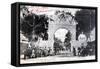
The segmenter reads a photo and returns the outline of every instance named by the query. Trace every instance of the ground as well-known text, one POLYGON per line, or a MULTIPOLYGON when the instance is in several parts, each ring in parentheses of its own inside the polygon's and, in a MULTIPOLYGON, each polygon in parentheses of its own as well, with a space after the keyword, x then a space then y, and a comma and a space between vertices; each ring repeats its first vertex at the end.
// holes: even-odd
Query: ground
POLYGON ((21 58, 20 61, 21 64, 32 63, 41 63, 45 62, 43 63, 49 62, 53 62, 66 61, 71 61, 84 60, 91 60, 95 59, 95 56, 91 56, 81 57, 76 56, 72 57, 67 57, 69 56, 65 57, 67 56, 63 56, 55 55, 57 56, 53 56, 41 57, 29 59, 25 59, 27 60, 21 58))

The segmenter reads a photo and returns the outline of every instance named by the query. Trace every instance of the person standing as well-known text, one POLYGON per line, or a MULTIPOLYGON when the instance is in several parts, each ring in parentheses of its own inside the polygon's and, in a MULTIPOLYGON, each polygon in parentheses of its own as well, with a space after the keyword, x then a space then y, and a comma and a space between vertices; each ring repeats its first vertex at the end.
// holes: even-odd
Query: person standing
POLYGON ((74 46, 73 49, 73 55, 76 56, 76 50, 74 46))

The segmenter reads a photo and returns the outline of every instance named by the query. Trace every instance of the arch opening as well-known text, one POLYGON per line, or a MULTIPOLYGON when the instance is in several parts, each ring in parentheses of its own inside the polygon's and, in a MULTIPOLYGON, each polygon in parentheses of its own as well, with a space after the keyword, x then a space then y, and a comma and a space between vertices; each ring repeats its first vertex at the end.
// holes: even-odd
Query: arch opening
POLYGON ((53 43, 55 55, 57 54, 61 54, 63 52, 69 52, 67 51, 71 52, 71 42, 70 44, 71 39, 71 35, 70 31, 64 28, 60 28, 59 30, 58 28, 54 34, 54 45, 53 43))

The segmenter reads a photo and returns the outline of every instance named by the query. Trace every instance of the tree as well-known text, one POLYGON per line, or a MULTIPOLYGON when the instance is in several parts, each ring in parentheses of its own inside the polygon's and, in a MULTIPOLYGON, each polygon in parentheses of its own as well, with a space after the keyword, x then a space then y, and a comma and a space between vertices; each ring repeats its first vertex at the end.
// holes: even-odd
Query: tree
POLYGON ((33 34, 39 36, 37 37, 41 37, 43 40, 47 40, 48 38, 48 32, 47 34, 48 26, 48 19, 49 19, 47 15, 37 15, 33 13, 28 12, 25 16, 25 13, 24 16, 23 21, 21 18, 20 28, 24 35, 29 38, 30 41, 31 39, 33 34))
POLYGON ((66 50, 70 50, 71 52, 71 42, 70 44, 71 38, 71 34, 69 30, 67 34, 66 32, 64 43, 64 44, 66 48, 66 50))
POLYGON ((90 32, 95 26, 95 10, 89 9, 83 9, 78 11, 77 11, 75 15, 75 18, 78 23, 76 30, 77 30, 76 36, 78 37, 78 35, 82 32, 86 33, 90 33, 90 32))
POLYGON ((69 30, 67 34, 66 32, 64 43, 70 43, 71 38, 71 34, 69 30))

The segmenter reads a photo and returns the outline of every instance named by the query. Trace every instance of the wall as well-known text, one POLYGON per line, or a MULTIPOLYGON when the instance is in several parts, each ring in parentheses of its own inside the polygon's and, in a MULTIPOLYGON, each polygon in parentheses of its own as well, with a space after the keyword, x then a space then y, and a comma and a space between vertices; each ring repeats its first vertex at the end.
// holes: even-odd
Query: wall
MULTIPOLYGON (((23 67, 19 67, 17 68, 13 66, 10 65, 10 60, 11 56, 10 58, 11 53, 10 55, 11 51, 10 53, 11 49, 11 40, 10 42, 11 38, 11 34, 10 34, 11 32, 11 28, 10 30, 11 26, 11 23, 10 25, 11 19, 10 21, 11 17, 11 10, 10 12, 11 7, 10 4, 17 1, 28 2, 30 2, 35 3, 33 2, 42 3, 47 3, 58 4, 73 5, 89 6, 97 6, 98 8, 98 35, 100 35, 100 26, 99 28, 100 24, 100 18, 99 20, 100 16, 100 0, 1 0, 0 5, 0 9, 1 7, 0 12, 0 69, 100 69, 100 42, 98 42, 98 56, 99 62, 88 63, 84 63, 70 64, 54 65, 38 66, 23 67)), ((100 41, 100 36, 98 36, 98 40, 100 41)))

